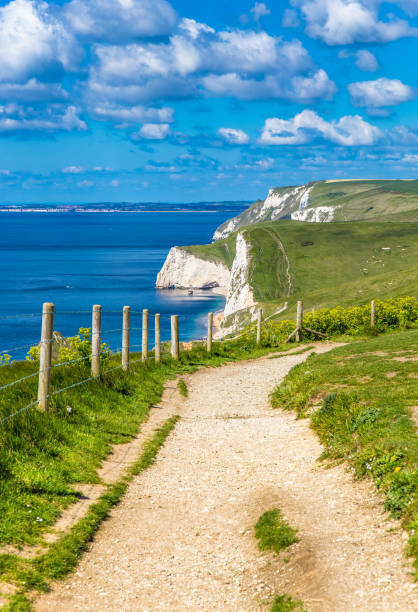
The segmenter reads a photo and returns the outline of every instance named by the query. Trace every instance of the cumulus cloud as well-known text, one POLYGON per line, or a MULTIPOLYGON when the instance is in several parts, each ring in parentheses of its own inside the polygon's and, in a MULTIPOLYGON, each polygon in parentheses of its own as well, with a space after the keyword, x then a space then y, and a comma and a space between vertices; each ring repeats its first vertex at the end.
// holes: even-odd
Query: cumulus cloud
POLYGON ((85 168, 81 166, 77 166, 73 165, 72 166, 68 166, 62 169, 61 172, 65 174, 82 174, 85 170, 85 168))
POLYGON ((14 104, 8 104, 4 106, 0 106, 0 133, 31 132, 48 132, 71 131, 75 130, 82 131, 86 130, 87 126, 83 120, 79 118, 79 110, 73 106, 69 106, 65 108, 59 107, 52 105, 46 109, 37 109, 27 108, 14 104))
MULTIPOLYGON (((383 19, 379 19, 379 10, 384 0, 292 0, 293 6, 299 7, 302 15, 306 21, 306 31, 311 37, 320 39, 330 45, 339 45, 360 42, 386 42, 409 36, 418 36, 418 28, 411 27, 407 20, 398 18, 388 13, 383 19)), ((412 0, 405 0, 404 5, 413 4, 412 0)))
POLYGON ((146 107, 141 105, 129 106, 122 106, 114 104, 105 103, 95 106, 91 111, 93 116, 98 119, 109 121, 122 122, 126 124, 145 123, 167 123, 175 121, 173 120, 174 109, 168 107, 158 108, 146 107))
POLYGON ((356 55, 357 58, 355 63, 358 68, 364 71, 369 71, 373 72, 377 70, 379 66, 376 58, 374 54, 367 50, 359 50, 356 55))
POLYGON ((297 11, 290 9, 285 9, 282 20, 282 26, 290 28, 299 27, 300 23, 300 20, 299 20, 297 11))
POLYGON ((76 34, 89 40, 113 42, 124 42, 142 37, 151 37, 165 35, 171 33, 177 21, 177 15, 169 3, 164 0, 73 0, 65 6, 64 13, 70 27, 76 34))
POLYGON ((150 100, 173 97, 180 98, 202 95, 202 91, 213 95, 235 96, 241 99, 272 98, 293 99, 303 101, 323 97, 329 100, 335 91, 335 86, 323 70, 314 71, 311 58, 301 42, 296 40, 287 42, 262 32, 236 30, 216 32, 204 24, 188 19, 181 22, 177 31, 167 43, 134 43, 126 46, 106 45, 95 45, 94 50, 96 61, 90 72, 89 95, 96 99, 142 103, 150 100))
POLYGON ((0 97, 3 101, 10 100, 15 100, 33 102, 49 101, 51 102, 61 100, 69 99, 69 94, 60 84, 52 83, 43 83, 34 78, 33 78, 24 83, 0 83, 0 97))
POLYGON ((376 80, 352 83, 348 86, 353 105, 373 108, 377 108, 387 106, 394 106, 406 101, 410 100, 415 97, 414 90, 397 79, 380 78, 376 80))
POLYGON ((0 48, 2 52, 0 56, 0 82, 11 83, 22 83, 33 77, 46 76, 49 81, 54 76, 59 76, 63 70, 74 70, 81 57, 81 51, 74 39, 61 22, 51 14, 47 3, 40 0, 14 0, 8 4, 0 8, 0 48))
POLYGON ((161 140, 165 139, 170 133, 170 128, 169 124, 163 124, 147 123, 149 124, 144 124, 136 135, 133 135, 134 139, 161 140))
POLYGON ((382 135, 379 129, 363 120, 361 116, 345 116, 336 121, 326 121, 315 112, 310 110, 306 110, 287 120, 276 118, 269 118, 265 122, 259 142, 265 145, 292 145, 305 144, 318 137, 342 146, 370 145, 376 142, 382 135))
POLYGON ((377 70, 379 66, 378 62, 374 54, 367 50, 363 49, 356 52, 345 50, 340 51, 338 54, 338 59, 355 58, 355 64, 360 70, 373 72, 377 70))
POLYGON ((247 133, 239 129, 227 128, 220 128, 218 131, 218 135, 224 139, 224 140, 230 144, 236 144, 240 145, 248 143, 250 139, 247 133))
POLYGON ((205 89, 212 95, 220 97, 231 96, 244 100, 281 98, 301 102, 309 102, 319 98, 331 100, 337 88, 324 71, 320 69, 309 77, 292 77, 287 80, 274 75, 268 75, 260 80, 242 77, 235 73, 220 75, 210 75, 201 79, 205 89))
POLYGON ((254 21, 258 22, 260 18, 268 15, 272 12, 267 8, 266 4, 259 2, 255 2, 255 3, 254 7, 250 9, 250 11, 253 15, 254 21))

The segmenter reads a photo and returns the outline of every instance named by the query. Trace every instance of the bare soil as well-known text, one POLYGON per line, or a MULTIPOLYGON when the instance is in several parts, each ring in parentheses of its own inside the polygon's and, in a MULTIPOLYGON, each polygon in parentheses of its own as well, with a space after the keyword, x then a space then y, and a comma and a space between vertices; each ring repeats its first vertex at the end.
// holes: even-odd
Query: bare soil
MULTIPOLYGON (((303 600, 310 612, 412 612, 417 610, 417 591, 411 577, 411 566, 404 556, 405 532, 383 512, 382 501, 368 482, 354 482, 350 473, 341 465, 326 469, 317 459, 322 449, 307 420, 295 420, 294 414, 270 408, 269 394, 292 367, 306 359, 306 354, 227 365, 221 368, 203 369, 186 379, 189 392, 188 399, 174 402, 182 417, 153 466, 134 479, 126 496, 104 524, 74 574, 34 602, 36 611, 110 610, 150 612, 197 611, 247 612, 269 610, 274 594, 286 593, 303 600), (254 536, 254 525, 262 513, 274 507, 280 508, 288 522, 299 530, 300 541, 279 556, 259 551, 254 536)), ((327 351, 333 345, 319 344, 315 352, 327 351)))

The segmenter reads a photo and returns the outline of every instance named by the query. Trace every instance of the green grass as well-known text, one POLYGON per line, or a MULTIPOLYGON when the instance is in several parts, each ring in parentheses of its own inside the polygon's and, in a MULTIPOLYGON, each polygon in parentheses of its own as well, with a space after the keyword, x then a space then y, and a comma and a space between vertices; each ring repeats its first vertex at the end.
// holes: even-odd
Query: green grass
POLYGON ((0 567, 2 580, 14 582, 20 590, 10 598, 10 602, 6 609, 23 611, 32 609, 30 603, 25 594, 28 590, 37 590, 44 591, 48 590, 50 581, 62 579, 72 571, 102 522, 108 515, 110 510, 120 501, 133 477, 150 466, 154 462, 159 450, 174 427, 179 417, 175 416, 166 421, 145 444, 141 456, 124 474, 116 483, 107 487, 107 491, 102 495, 98 502, 90 507, 85 517, 78 521, 68 534, 61 537, 56 543, 52 544, 46 553, 31 560, 21 559, 12 555, 0 555, 0 567))
MULTIPOLYGON (((166 380, 193 371, 201 364, 218 365, 227 361, 265 354, 269 349, 255 347, 255 341, 244 340, 226 344, 215 342, 210 356, 203 346, 182 352, 179 363, 166 357, 160 365, 152 362, 132 364, 130 372, 119 370, 103 376, 101 380, 89 382, 52 398, 49 413, 43 413, 33 408, 0 425, 0 546, 6 544, 16 546, 33 545, 42 542, 42 534, 52 526, 64 508, 78 500, 77 483, 99 483, 97 470, 113 445, 129 441, 135 436, 141 423, 147 418, 149 407, 159 402, 166 380), (72 409, 70 414, 66 411, 69 405, 72 409)), ((36 377, 2 391, 0 398, 0 419, 23 407, 36 397, 37 381, 36 377)), ((76 365, 53 368, 52 391, 84 379, 90 376, 88 365, 76 365)), ((36 366, 28 362, 18 362, 0 369, 0 384, 5 384, 33 372, 36 366)), ((112 357, 109 368, 118 364, 120 357, 112 357)))
POLYGON ((211 261, 224 263, 229 268, 231 268, 233 260, 235 257, 235 246, 236 242, 234 235, 207 245, 197 245, 182 247, 182 249, 203 259, 211 261))
POLYGON ((278 595, 276 597, 270 612, 307 612, 303 605, 301 601, 292 599, 289 595, 278 595))
POLYGON ((272 550, 278 554, 283 550, 295 543, 299 541, 297 534, 297 530, 291 527, 284 519, 279 509, 272 509, 264 513, 259 519, 255 527, 255 537, 259 540, 258 545, 260 550, 272 550))
POLYGON ((177 385, 179 392, 183 397, 187 397, 188 395, 188 390, 186 382, 182 379, 180 379, 177 384, 177 385))
POLYGON ((393 333, 342 347, 325 354, 310 356, 305 363, 295 367, 272 395, 272 406, 295 410, 302 417, 312 412, 311 425, 317 433, 324 448, 321 458, 336 461, 347 461, 352 467, 357 478, 370 477, 385 497, 385 509, 394 516, 402 519, 403 526, 409 530, 408 554, 414 557, 417 579, 418 575, 418 434, 411 417, 411 408, 417 404, 418 386, 416 357, 418 350, 418 329, 409 331, 393 333))
POLYGON ((305 309, 356 305, 375 299, 418 294, 418 223, 334 223, 328 224, 282 221, 261 223, 246 229, 245 234, 251 245, 251 258, 250 283, 254 290, 255 299, 265 306, 266 312, 271 312, 286 300, 289 304, 288 309, 281 314, 280 318, 288 318, 289 312, 293 312, 297 299, 303 299, 305 309), (288 284, 283 271, 283 255, 276 241, 281 241, 289 259, 292 287, 290 296, 287 295, 288 284), (302 246, 302 242, 313 242, 308 246, 302 246), (382 251, 382 247, 389 247, 391 251, 382 251))

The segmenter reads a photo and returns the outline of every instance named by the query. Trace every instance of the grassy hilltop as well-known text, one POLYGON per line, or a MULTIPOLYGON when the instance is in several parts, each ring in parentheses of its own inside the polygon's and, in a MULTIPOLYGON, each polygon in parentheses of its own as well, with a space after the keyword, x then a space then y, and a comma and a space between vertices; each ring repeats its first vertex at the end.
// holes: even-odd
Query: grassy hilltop
MULTIPOLYGON (((373 298, 383 298, 418 294, 418 181, 348 181, 344 182, 323 182, 310 185, 308 209, 332 204, 338 206, 332 223, 315 223, 285 219, 257 221, 253 212, 258 202, 242 214, 248 225, 239 228, 250 247, 250 263, 248 279, 256 301, 263 305, 267 314, 272 314, 287 302, 287 307, 280 315, 286 318, 293 311, 296 301, 303 298, 306 308, 319 308, 339 305, 346 306, 363 303, 373 298), (253 219, 249 223, 249 213, 253 219)), ((237 229, 226 237, 207 245, 185 247, 185 250, 202 258, 225 263, 230 269, 234 258, 237 229)))

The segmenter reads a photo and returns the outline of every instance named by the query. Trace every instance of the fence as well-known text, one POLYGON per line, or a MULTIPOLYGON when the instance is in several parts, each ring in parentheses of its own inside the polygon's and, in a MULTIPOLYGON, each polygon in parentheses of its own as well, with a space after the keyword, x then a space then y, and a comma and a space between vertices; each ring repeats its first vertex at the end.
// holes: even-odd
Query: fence
MULTIPOLYGON (((38 387, 37 398, 18 410, 0 420, 0 424, 35 406, 42 411, 47 411, 52 397, 93 380, 118 369, 128 372, 130 365, 139 362, 145 362, 152 359, 157 363, 161 362, 163 344, 161 340, 161 317, 159 313, 154 314, 154 341, 153 356, 149 352, 149 322, 150 314, 148 310, 134 311, 128 306, 123 306, 122 314, 122 328, 102 330, 103 314, 110 313, 114 314, 119 311, 103 311, 101 305, 94 305, 91 311, 73 311, 77 314, 91 314, 91 350, 89 355, 75 359, 53 363, 54 322, 56 313, 54 303, 44 303, 42 310, 39 367, 37 371, 28 375, 0 386, 0 392, 32 378, 38 377, 38 387), (82 362, 89 360, 91 365, 90 376, 63 388, 51 392, 51 372, 55 368, 82 362), (102 371, 100 358, 103 348, 102 340, 105 334, 121 333, 121 348, 114 353, 121 355, 121 362, 118 366, 102 371), (142 327, 131 327, 131 314, 142 315, 142 327), (131 332, 142 331, 141 344, 131 344, 131 332), (134 360, 131 359, 133 348, 141 348, 141 357, 134 360)), ((170 349, 171 357, 175 360, 180 359, 179 319, 177 315, 170 315, 171 328, 170 349)), ((326 337, 322 333, 303 327, 303 304, 300 300, 297 305, 296 329, 285 341, 289 341, 294 335, 300 342, 304 331, 326 337)), ((213 348, 213 313, 208 313, 206 349, 209 354, 213 348)), ((258 309, 256 319, 256 344, 260 345, 263 320, 263 310, 258 309)), ((32 348, 34 344, 20 346, 0 351, 0 357, 23 349, 32 348)), ((375 304, 372 300, 370 325, 375 327, 375 304)), ((33 314, 19 316, 23 318, 38 316, 33 314)), ((69 314, 64 311, 60 314, 69 314)), ((238 339, 240 335, 233 338, 238 339)))

